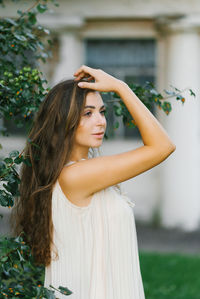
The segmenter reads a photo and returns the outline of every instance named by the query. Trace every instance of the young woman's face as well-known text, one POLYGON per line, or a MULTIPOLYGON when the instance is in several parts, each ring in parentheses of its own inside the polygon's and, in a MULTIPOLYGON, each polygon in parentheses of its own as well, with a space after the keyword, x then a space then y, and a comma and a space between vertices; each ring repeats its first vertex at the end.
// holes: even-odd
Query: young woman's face
POLYGON ((94 147, 98 147, 101 146, 106 129, 107 121, 106 123, 105 112, 105 108, 104 103, 99 92, 95 91, 93 92, 89 92, 86 97, 86 102, 83 113, 81 117, 79 125, 76 132, 75 140, 76 146, 94 147), (103 135, 95 135, 95 134, 103 132, 103 135))

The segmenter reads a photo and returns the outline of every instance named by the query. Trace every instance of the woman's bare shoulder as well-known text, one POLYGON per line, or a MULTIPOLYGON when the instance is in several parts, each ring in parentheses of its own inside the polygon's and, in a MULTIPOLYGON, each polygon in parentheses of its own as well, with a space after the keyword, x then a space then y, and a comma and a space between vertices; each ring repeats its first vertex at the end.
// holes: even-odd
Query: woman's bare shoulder
POLYGON ((88 197, 94 193, 106 188, 117 184, 132 178, 150 169, 160 163, 168 157, 173 151, 171 150, 166 150, 164 151, 158 148, 153 147, 144 145, 136 149, 126 152, 114 155, 97 157, 90 159, 77 162, 64 167, 59 177, 59 181, 65 190, 69 190, 75 194, 80 195, 82 194, 84 197, 88 197))

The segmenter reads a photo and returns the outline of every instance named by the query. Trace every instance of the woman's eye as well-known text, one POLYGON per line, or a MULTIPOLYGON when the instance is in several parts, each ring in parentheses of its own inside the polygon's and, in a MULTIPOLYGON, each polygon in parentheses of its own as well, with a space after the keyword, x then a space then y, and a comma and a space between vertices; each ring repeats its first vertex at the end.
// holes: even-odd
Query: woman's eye
POLYGON ((104 116, 106 111, 107 110, 102 110, 101 113, 103 112, 104 116))
POLYGON ((86 116, 87 116, 92 112, 86 112, 88 113, 84 114, 86 116))
MULTIPOLYGON (((87 112, 87 113, 83 115, 88 116, 92 113, 90 112, 87 112)), ((106 111, 107 110, 103 110, 99 113, 103 113, 104 116, 106 111)))

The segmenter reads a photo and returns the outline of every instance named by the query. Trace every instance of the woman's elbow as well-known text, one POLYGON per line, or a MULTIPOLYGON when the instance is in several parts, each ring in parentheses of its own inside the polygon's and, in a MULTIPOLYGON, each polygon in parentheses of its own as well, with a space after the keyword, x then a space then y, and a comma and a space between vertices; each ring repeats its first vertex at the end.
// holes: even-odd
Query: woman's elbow
POLYGON ((176 150, 176 146, 173 142, 170 146, 170 151, 173 152, 176 150))
POLYGON ((171 144, 168 144, 164 146, 161 147, 161 146, 158 148, 157 149, 158 156, 161 160, 162 161, 164 160, 173 153, 176 149, 176 147, 174 143, 169 143, 171 144))
POLYGON ((164 150, 163 148, 163 151, 166 156, 167 157, 171 155, 176 149, 176 147, 174 143, 169 144, 164 150))

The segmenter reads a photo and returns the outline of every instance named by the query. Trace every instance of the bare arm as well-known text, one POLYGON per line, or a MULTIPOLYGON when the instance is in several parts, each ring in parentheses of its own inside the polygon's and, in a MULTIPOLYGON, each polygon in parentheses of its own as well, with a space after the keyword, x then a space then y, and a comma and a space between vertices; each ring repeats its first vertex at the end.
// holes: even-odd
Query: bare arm
POLYGON ((100 91, 114 91, 118 93, 125 104, 130 113, 133 117, 140 131, 144 145, 136 149, 115 155, 99 157, 79 162, 64 168, 59 179, 60 184, 66 196, 76 198, 86 198, 96 192, 108 187, 132 178, 148 170, 157 165, 167 158, 175 149, 175 146, 161 125, 153 115, 139 99, 128 86, 126 83, 111 76, 101 70, 96 70, 83 65, 75 74, 78 80, 88 74, 95 79, 95 83, 86 82, 82 83, 82 88, 89 88, 100 91))
POLYGON ((116 89, 116 91, 119 95, 123 101, 136 123, 140 132, 144 145, 151 146, 155 147, 155 149, 163 149, 163 151, 172 151, 176 148, 174 144, 170 139, 168 135, 164 129, 154 116, 139 99, 135 94, 128 86, 127 84, 122 81, 119 81, 119 85, 116 89))

